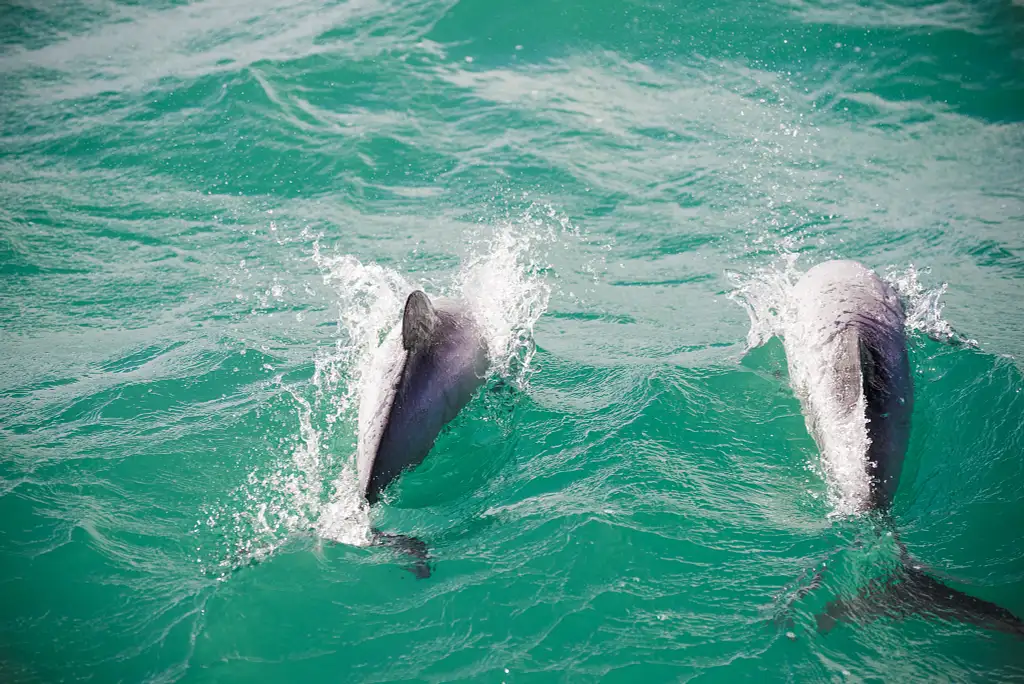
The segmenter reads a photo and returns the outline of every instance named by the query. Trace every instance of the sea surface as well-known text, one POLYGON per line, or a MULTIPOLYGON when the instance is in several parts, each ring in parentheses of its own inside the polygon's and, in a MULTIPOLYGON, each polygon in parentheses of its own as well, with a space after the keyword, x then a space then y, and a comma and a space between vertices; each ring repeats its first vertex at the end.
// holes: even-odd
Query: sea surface
POLYGON ((877 519, 851 511, 823 471, 789 379, 782 339, 789 287, 812 265, 831 258, 858 259, 890 280, 906 302, 915 393, 912 433, 893 516, 912 557, 951 586, 1024 615, 1024 11, 1021 0, 458 0, 162 0, 4 0, 0 12, 0 670, 2 682, 797 682, 1024 681, 1024 641, 1005 634, 912 612, 818 630, 815 618, 834 597, 850 597, 898 564, 897 544, 877 519), (376 382, 369 361, 413 288, 464 299, 486 329, 493 362, 487 384, 438 440, 430 456, 369 512, 355 491, 359 393, 376 382), (431 548, 433 576, 416 580, 401 555, 369 543, 371 526, 420 538, 431 548))

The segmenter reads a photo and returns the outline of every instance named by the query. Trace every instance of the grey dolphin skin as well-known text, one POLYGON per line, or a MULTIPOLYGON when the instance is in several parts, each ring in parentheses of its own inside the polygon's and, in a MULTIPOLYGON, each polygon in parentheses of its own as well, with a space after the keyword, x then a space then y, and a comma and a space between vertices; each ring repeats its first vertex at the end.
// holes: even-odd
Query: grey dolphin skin
MULTIPOLYGON (((453 300, 442 300, 432 303, 424 292, 416 290, 406 299, 400 332, 396 328, 377 352, 375 381, 383 378, 361 400, 357 466, 360 492, 370 505, 377 503, 384 489, 404 471, 421 463, 428 454, 441 430, 470 400, 483 382, 489 365, 488 349, 482 330, 470 313, 453 300)), ((425 544, 414 538, 374 531, 374 541, 413 555, 418 560, 412 570, 419 577, 430 576, 425 544)))
MULTIPOLYGON (((913 392, 907 349, 904 311, 896 292, 872 271, 855 261, 827 261, 809 270, 795 286, 795 319, 786 336, 785 346, 795 388, 801 397, 808 425, 820 448, 826 473, 833 479, 854 510, 869 511, 882 518, 883 525, 891 531, 899 549, 901 565, 897 571, 861 590, 855 599, 832 601, 817 619, 819 631, 827 632, 840 620, 921 613, 956 619, 1024 637, 1024 623, 1007 609, 946 586, 923 571, 899 539, 891 511, 910 434, 913 392)), ((820 574, 810 588, 820 584, 820 574)))

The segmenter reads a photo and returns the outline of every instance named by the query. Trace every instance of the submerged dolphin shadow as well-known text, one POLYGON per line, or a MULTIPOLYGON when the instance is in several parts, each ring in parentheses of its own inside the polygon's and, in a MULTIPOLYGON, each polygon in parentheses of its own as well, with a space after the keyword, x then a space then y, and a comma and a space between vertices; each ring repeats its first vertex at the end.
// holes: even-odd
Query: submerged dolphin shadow
POLYGON ((943 619, 956 620, 1024 638, 1024 622, 1006 608, 950 587, 927 572, 912 559, 903 544, 897 540, 902 560, 895 570, 872 580, 851 599, 835 598, 826 605, 825 612, 816 615, 817 630, 826 635, 840 622, 869 621, 880 617, 903 618, 913 615, 929 615, 943 619))
POLYGON ((384 532, 376 528, 372 528, 372 545, 388 547, 400 553, 407 554, 414 559, 412 565, 405 567, 418 579, 424 579, 431 575, 429 550, 425 542, 415 537, 404 535, 384 532))

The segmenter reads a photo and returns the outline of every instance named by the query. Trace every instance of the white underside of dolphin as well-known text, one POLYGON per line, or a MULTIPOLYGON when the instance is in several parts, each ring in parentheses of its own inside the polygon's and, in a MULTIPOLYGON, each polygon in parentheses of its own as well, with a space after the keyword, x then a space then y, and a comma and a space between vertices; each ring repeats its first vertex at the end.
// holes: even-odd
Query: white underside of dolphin
POLYGON ((392 329, 372 356, 359 402, 357 456, 358 490, 361 494, 365 493, 372 469, 374 459, 389 416, 408 355, 402 344, 401 325, 392 329))

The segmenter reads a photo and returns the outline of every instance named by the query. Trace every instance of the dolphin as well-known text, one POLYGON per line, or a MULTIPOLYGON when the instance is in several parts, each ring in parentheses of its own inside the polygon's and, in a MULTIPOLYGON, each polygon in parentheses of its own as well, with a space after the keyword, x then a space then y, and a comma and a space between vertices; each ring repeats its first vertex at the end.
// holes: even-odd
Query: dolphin
MULTIPOLYGON (((401 325, 394 328, 377 350, 360 401, 357 452, 358 491, 371 506, 379 501, 382 493, 402 472, 420 464, 428 454, 441 430, 472 398, 484 381, 489 365, 489 353, 483 330, 472 315, 457 301, 445 299, 431 301, 424 292, 416 290, 406 300, 401 325)), ((421 540, 386 533, 373 529, 374 543, 390 545, 417 558, 413 571, 419 578, 429 576, 426 547, 421 540)))
POLYGON ((840 509, 848 513, 890 509, 909 440, 913 393, 902 304, 894 290, 872 271, 855 261, 827 261, 810 269, 793 288, 793 317, 786 330, 784 343, 793 386, 802 402, 807 425, 822 454, 824 469, 839 498, 840 509))
MULTIPOLYGON (((897 293, 874 272, 856 261, 836 260, 815 265, 794 287, 792 317, 786 327, 784 343, 793 386, 800 399, 808 428, 821 451, 823 470, 839 500, 838 507, 844 513, 874 513, 892 533, 900 552, 900 565, 894 574, 861 590, 856 600, 833 600, 817 619, 819 630, 827 633, 839 620, 917 612, 964 620, 978 625, 1024 636, 1024 622, 1003 607, 962 593, 929 576, 912 558, 897 533, 891 511, 910 434, 913 393, 903 307, 897 293)), ((819 573, 808 590, 820 584, 819 573)))

